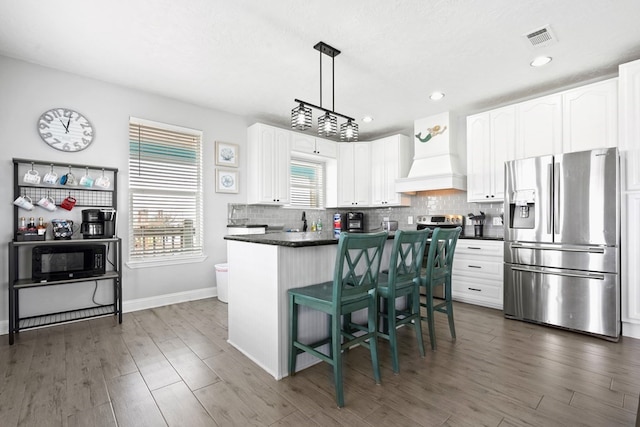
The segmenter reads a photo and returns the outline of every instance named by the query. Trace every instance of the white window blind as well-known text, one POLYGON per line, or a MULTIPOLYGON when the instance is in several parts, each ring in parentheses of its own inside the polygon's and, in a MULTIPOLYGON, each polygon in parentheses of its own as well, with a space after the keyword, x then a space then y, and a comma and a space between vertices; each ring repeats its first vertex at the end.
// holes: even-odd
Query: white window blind
POLYGON ((129 142, 130 252, 130 261, 157 261, 169 258, 192 257, 201 256, 203 244, 202 209, 202 132, 138 119, 131 118, 129 129, 129 142))
POLYGON ((324 163, 292 158, 290 165, 290 204, 293 206, 306 207, 324 207, 324 163))

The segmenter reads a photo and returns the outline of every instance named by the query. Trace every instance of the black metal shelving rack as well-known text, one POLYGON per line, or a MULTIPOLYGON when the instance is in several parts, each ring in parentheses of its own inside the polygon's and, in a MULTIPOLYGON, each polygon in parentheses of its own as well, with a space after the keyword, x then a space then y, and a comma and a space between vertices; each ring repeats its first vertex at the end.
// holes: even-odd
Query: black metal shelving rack
MULTIPOLYGON (((105 244, 108 248, 108 264, 112 267, 105 274, 87 278, 50 281, 37 281, 30 278, 20 278, 20 262, 21 252, 38 245, 57 245, 76 244, 83 239, 17 241, 17 227, 20 209, 14 205, 14 223, 16 228, 13 241, 9 242, 8 276, 9 304, 9 345, 14 344, 15 334, 23 330, 95 317, 113 315, 118 317, 118 322, 122 324, 122 262, 121 239, 117 237, 97 239, 91 239, 91 244, 105 244), (43 314, 38 316, 20 317, 19 292, 23 289, 62 285, 71 283, 110 280, 113 285, 113 304, 93 305, 67 311, 43 314)), ((14 158, 14 199, 21 195, 27 195, 35 201, 42 197, 53 194, 56 200, 62 200, 70 191, 77 200, 76 207, 105 207, 117 209, 117 168, 76 164, 61 163, 14 158), (35 185, 23 183, 20 179, 20 167, 36 167, 63 168, 95 171, 109 174, 112 185, 109 189, 98 188, 70 187, 59 185, 35 185)))

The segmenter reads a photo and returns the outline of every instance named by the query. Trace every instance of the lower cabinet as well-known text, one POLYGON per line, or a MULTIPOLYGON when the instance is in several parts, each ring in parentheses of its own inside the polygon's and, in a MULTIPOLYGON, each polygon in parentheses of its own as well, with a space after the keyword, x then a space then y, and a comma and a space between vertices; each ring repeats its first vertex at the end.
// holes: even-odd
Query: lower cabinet
POLYGON ((503 241, 491 240, 459 239, 456 248, 454 257, 452 281, 452 295, 454 300, 499 309, 503 309, 503 241))

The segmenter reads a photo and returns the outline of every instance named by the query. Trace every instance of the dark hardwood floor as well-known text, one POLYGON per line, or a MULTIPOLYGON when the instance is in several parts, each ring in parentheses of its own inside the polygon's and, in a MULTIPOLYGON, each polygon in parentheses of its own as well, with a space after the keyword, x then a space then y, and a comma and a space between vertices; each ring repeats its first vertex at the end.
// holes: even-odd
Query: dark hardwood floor
MULTIPOLYGON (((445 316, 437 317, 438 350, 420 359, 412 329, 401 329, 400 375, 392 374, 388 343, 380 341, 382 385, 374 385, 368 351, 359 347, 347 353, 345 365, 345 408, 335 407, 331 368, 321 363, 278 382, 226 343, 227 307, 214 298, 125 314, 122 326, 109 317, 19 333, 15 346, 9 346, 7 335, 0 337, 0 424, 4 426, 214 426, 218 425, 337 426, 524 426, 634 426, 640 390, 640 341, 628 338, 615 343, 560 330, 504 319, 500 311, 455 303, 457 341, 450 340, 445 316)), ((425 326, 425 344, 429 345, 425 326)))

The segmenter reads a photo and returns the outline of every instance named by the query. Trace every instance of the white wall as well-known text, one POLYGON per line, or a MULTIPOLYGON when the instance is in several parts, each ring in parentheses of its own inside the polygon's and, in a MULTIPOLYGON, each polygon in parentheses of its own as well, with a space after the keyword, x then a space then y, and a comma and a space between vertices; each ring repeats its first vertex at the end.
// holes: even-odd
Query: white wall
MULTIPOLYGON (((246 129, 250 124, 249 119, 106 83, 34 65, 0 56, 0 204, 0 243, 12 240, 14 224, 12 203, 12 157, 115 167, 119 168, 118 221, 118 233, 123 239, 124 262, 128 259, 128 122, 130 116, 202 130, 204 145, 204 237, 206 260, 200 263, 136 269, 123 268, 123 294, 125 311, 173 301, 180 298, 176 294, 183 293, 182 298, 215 294, 215 264, 226 261, 226 244, 222 237, 226 232, 227 203, 244 203, 246 192, 242 177, 245 167, 246 129), (64 107, 76 109, 91 120, 95 129, 95 139, 90 147, 78 153, 65 153, 49 147, 39 138, 36 126, 40 114, 53 107, 64 107), (216 140, 239 144, 240 193, 236 195, 215 193, 215 180, 214 146, 216 140)), ((84 307, 94 288, 86 285, 60 286, 21 293, 21 314, 39 313, 81 300, 84 307)), ((8 252, 6 244, 0 244, 0 333, 7 332, 8 252)), ((61 218, 77 217, 79 222, 80 209, 76 209, 67 215, 60 213, 61 218)), ((110 294, 100 289, 98 296, 105 298, 110 294)))

